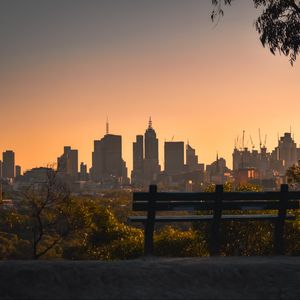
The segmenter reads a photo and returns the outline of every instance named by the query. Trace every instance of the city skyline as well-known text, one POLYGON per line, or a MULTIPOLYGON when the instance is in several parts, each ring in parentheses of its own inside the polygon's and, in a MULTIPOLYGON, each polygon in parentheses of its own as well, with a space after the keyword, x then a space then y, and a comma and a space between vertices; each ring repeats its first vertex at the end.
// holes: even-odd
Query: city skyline
MULTIPOLYGON (((288 131, 277 134, 275 143, 273 147, 269 145, 268 140, 274 138, 266 134, 262 135, 259 127, 256 132, 258 136, 257 140, 249 133, 244 130, 234 137, 234 138, 230 152, 230 158, 227 157, 217 150, 210 161, 204 161, 199 155, 200 151, 193 145, 197 143, 191 142, 188 138, 186 141, 177 139, 176 140, 174 135, 169 139, 160 140, 159 135, 159 130, 153 125, 154 132, 157 136, 158 140, 158 163, 161 169, 165 171, 166 144, 181 144, 185 147, 189 145, 196 151, 197 158, 199 159, 199 163, 204 163, 205 166, 210 164, 216 161, 216 156, 224 158, 228 167, 233 170, 235 169, 234 165, 233 154, 236 150, 240 151, 247 150, 251 152, 254 150, 261 151, 260 146, 268 151, 276 148, 280 139, 287 133, 291 133, 290 134, 295 143, 296 147, 300 146, 296 139, 291 127, 289 132, 288 131)), ((100 137, 98 137, 91 142, 94 146, 91 146, 90 159, 82 159, 82 155, 80 155, 81 150, 71 145, 62 145, 58 154, 48 163, 40 165, 37 164, 27 168, 22 165, 18 157, 20 155, 13 149, 0 149, 4 153, 13 151, 15 161, 15 156, 17 156, 16 162, 16 166, 21 166, 23 173, 34 168, 54 166, 60 171, 60 160, 64 162, 61 164, 64 168, 68 168, 65 160, 65 156, 68 151, 76 152, 76 165, 79 172, 80 170, 80 164, 83 163, 88 171, 92 166, 93 148, 99 142, 100 138, 102 142, 107 137, 120 138, 119 144, 120 150, 123 154, 124 161, 129 177, 133 167, 132 165, 133 161, 132 157, 134 152, 132 145, 138 142, 134 140, 129 142, 131 147, 130 154, 131 159, 127 160, 122 149, 124 148, 124 142, 125 138, 117 133, 113 133, 109 131, 110 126, 107 118, 106 120, 104 134, 100 137), (128 168, 128 160, 132 164, 128 168), (62 154, 62 149, 65 151, 62 154), (75 150, 71 150, 72 147, 75 150)), ((144 128, 144 132, 152 128, 153 121, 152 121, 151 116, 144 128)), ((143 142, 143 136, 136 132, 135 136, 136 138, 141 137, 143 142)), ((184 162, 188 161, 184 150, 183 156, 184 162)), ((74 177, 75 168, 75 165, 74 164, 72 173, 74 177)), ((143 154, 145 155, 145 149, 142 149, 143 154)))
POLYGON ((278 134, 283 134, 292 126, 296 141, 300 138, 300 126, 298 112, 300 108, 298 79, 300 74, 298 63, 292 68, 286 58, 272 55, 260 45, 253 23, 257 13, 250 1, 235 2, 218 24, 212 24, 210 19, 211 1, 139 1, 139 5, 129 0, 117 1, 113 3, 95 2, 65 1, 59 5, 50 1, 42 3, 30 0, 25 3, 2 1, 0 13, 4 25, 0 28, 1 46, 0 94, 1 104, 1 121, 5 129, 0 132, 0 150, 13 149, 18 163, 24 170, 53 163, 65 144, 79 150, 79 161, 84 161, 90 168, 93 140, 101 138, 105 132, 105 121, 108 114, 112 133, 123 136, 123 158, 127 162, 128 172, 132 170, 132 144, 136 134, 144 132, 149 115, 151 115, 160 141, 159 149, 161 166, 163 163, 163 140, 190 141, 201 162, 212 163, 218 151, 232 166, 231 154, 235 137, 244 130, 252 136, 258 149, 257 128, 268 134, 268 148, 275 148, 278 134))

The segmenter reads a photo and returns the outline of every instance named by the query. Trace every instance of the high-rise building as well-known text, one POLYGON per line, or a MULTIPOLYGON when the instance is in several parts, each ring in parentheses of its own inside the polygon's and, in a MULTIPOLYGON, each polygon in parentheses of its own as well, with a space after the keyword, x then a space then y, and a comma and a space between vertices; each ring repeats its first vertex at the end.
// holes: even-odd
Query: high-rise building
POLYGON ((2 177, 2 161, 0 159, 0 180, 2 177))
POLYGON ((64 152, 57 160, 58 167, 58 171, 61 175, 65 176, 69 176, 74 179, 77 179, 78 175, 78 150, 73 149, 72 150, 70 146, 65 146, 64 148, 64 152))
POLYGON ((181 173, 184 171, 184 142, 165 142, 164 147, 164 161, 165 165, 164 169, 166 174, 169 175, 173 175, 181 173))
POLYGON ((204 164, 201 163, 200 165, 198 162, 198 156, 197 156, 194 148, 193 148, 188 144, 187 143, 186 150, 186 161, 187 171, 191 172, 195 171, 199 171, 204 172, 204 164))
POLYGON ((145 146, 144 171, 144 185, 147 185, 154 181, 156 181, 157 175, 159 174, 160 170, 158 154, 158 140, 156 136, 156 133, 152 126, 152 121, 150 117, 148 127, 145 132, 144 137, 145 146))
POLYGON ((13 151, 9 150, 8 150, 4 152, 3 153, 2 173, 2 177, 4 178, 8 178, 10 179, 15 177, 15 154, 13 151))
POLYGON ((121 183, 127 178, 127 170, 126 165, 122 158, 122 137, 119 135, 107 134, 100 140, 94 141, 94 150, 92 154, 92 179, 97 182, 112 181, 117 181, 121 183))
POLYGON ((133 185, 141 185, 143 181, 143 169, 144 159, 143 155, 144 151, 143 140, 143 136, 141 135, 137 135, 136 138, 136 142, 133 143, 133 169, 131 175, 131 181, 133 185))
POLYGON ((80 180, 84 181, 88 180, 88 178, 87 165, 82 162, 81 161, 80 168, 80 175, 79 173, 80 177, 79 175, 80 180))
POLYGON ((277 148, 276 148, 278 152, 278 158, 284 162, 284 166, 285 170, 298 162, 297 159, 297 147, 291 135, 291 133, 284 133, 284 136, 279 139, 277 148))
POLYGON ((16 178, 17 176, 21 176, 21 166, 17 165, 16 164, 15 170, 15 174, 16 178))

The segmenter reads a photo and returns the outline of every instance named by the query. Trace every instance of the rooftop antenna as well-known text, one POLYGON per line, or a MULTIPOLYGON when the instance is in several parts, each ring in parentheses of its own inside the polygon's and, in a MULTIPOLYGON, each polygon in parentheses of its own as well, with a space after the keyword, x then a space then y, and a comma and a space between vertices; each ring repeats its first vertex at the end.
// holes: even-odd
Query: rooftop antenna
POLYGON ((106 119, 106 134, 109 134, 109 125, 108 116, 106 119))
POLYGON ((150 115, 149 119, 148 128, 152 128, 152 120, 150 115))
POLYGON ((245 130, 243 130, 242 144, 242 145, 243 151, 245 147, 244 140, 245 134, 245 130))

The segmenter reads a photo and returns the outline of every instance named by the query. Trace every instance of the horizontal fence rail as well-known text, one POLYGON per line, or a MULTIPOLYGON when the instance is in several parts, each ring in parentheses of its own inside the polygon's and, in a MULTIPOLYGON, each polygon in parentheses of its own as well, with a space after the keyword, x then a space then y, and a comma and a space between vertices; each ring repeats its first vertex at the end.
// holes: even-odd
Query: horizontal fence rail
MULTIPOLYGON (((149 192, 135 192, 133 195, 133 201, 144 201, 149 199, 149 197, 158 201, 198 201, 202 200, 209 201, 214 201, 216 197, 216 192, 210 192, 188 193, 159 192, 149 195, 149 192)), ((282 195, 282 192, 222 192, 221 194, 222 200, 226 201, 247 200, 279 200, 282 195)), ((296 191, 286 192, 286 197, 291 200, 300 200, 300 192, 296 191)))

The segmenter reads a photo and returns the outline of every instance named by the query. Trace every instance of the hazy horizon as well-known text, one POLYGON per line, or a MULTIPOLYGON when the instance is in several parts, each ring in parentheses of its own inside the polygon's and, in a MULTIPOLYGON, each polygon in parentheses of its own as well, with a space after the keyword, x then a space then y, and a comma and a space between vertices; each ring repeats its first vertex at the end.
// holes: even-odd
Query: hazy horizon
POLYGON ((63 151, 63 146, 68 145, 79 150, 79 162, 84 161, 90 167, 93 148, 93 140, 102 138, 105 133, 105 122, 108 115, 111 133, 123 135, 123 157, 130 171, 132 167, 132 144, 137 134, 144 134, 150 115, 160 143, 159 148, 160 165, 163 164, 163 140, 189 141, 199 157, 199 161, 208 164, 215 160, 217 152, 227 160, 227 165, 231 167, 234 139, 245 130, 247 142, 250 133, 258 149, 258 128, 268 136, 267 146, 270 150, 277 145, 277 135, 289 131, 292 125, 296 143, 300 142, 299 103, 299 60, 291 67, 287 58, 271 55, 268 49, 263 48, 253 25, 257 13, 250 1, 234 1, 233 5, 225 10, 225 15, 217 25, 210 21, 211 1, 187 1, 171 0, 141 1, 127 0, 105 1, 15 1, 7 0, 0 3, 0 27, 1 49, 0 92, 2 129, 0 139, 0 151, 11 149, 16 152, 16 161, 24 170, 54 162, 63 151))

